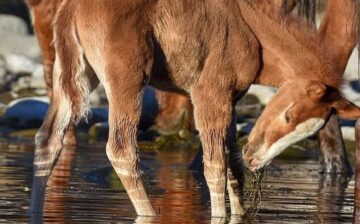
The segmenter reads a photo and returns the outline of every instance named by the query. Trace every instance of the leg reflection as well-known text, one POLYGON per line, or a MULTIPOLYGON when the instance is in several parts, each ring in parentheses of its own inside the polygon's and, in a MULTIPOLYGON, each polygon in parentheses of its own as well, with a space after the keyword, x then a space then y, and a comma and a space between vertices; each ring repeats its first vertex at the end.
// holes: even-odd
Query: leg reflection
POLYGON ((75 155, 75 149, 70 147, 63 149, 61 154, 50 178, 49 179, 47 186, 49 190, 46 196, 44 210, 45 218, 48 217, 60 223, 67 223, 67 218, 65 213, 65 209, 68 205, 67 204, 69 197, 63 194, 63 190, 68 189, 71 175, 71 169, 72 165, 75 155))
POLYGON ((323 223, 341 222, 342 220, 341 214, 342 214, 345 192, 346 189, 350 180, 346 175, 322 175, 320 180, 319 187, 317 206, 318 208, 316 216, 316 221, 323 223))

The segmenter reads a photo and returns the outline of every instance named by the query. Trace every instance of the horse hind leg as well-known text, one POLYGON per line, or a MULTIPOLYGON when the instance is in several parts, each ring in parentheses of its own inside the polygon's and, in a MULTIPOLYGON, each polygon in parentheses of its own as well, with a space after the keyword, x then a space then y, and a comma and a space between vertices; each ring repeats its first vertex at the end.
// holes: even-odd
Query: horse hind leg
POLYGON ((114 47, 105 52, 106 55, 112 55, 109 61, 104 56, 107 66, 102 70, 105 71, 104 78, 105 82, 104 85, 107 95, 109 103, 109 137, 106 149, 107 155, 113 167, 120 179, 138 215, 143 216, 154 216, 155 214, 147 195, 141 177, 139 167, 139 154, 136 140, 137 138, 137 131, 141 113, 141 108, 143 89, 146 83, 146 77, 150 74, 152 62, 151 59, 145 56, 148 49, 147 45, 142 46, 141 42, 132 45, 133 41, 127 41, 127 46, 122 45, 122 52, 117 51, 116 45, 122 43, 113 43, 114 47), (123 52, 131 52, 131 56, 123 52))
MULTIPOLYGON (((46 184, 55 165, 62 148, 62 142, 66 129, 72 118, 71 107, 71 103, 67 100, 64 99, 60 100, 53 100, 42 126, 38 132, 35 139, 36 147, 34 157, 34 171, 32 189, 30 207, 30 213, 42 213, 44 201, 46 184)), ((57 94, 54 94, 55 97, 57 94)))
MULTIPOLYGON (((72 109, 72 103, 71 98, 67 96, 64 93, 59 77, 60 72, 55 71, 54 76, 56 81, 54 83, 52 99, 49 109, 42 125, 35 138, 35 146, 36 144, 34 159, 34 170, 30 206, 30 214, 40 214, 43 212, 43 208, 45 196, 45 190, 47 182, 49 178, 63 147, 64 136, 70 125, 73 125, 74 120, 77 116, 72 109)), ((88 83, 89 93, 97 86, 98 81, 91 67, 87 64, 85 64, 86 69, 82 75, 84 82, 88 83)))

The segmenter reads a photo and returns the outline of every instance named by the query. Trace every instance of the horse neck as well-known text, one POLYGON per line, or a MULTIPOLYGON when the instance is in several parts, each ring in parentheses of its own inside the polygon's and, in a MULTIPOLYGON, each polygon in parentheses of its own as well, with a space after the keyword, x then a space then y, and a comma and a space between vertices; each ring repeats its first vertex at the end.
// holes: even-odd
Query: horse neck
POLYGON ((357 37, 356 20, 358 19, 356 15, 357 5, 356 1, 350 0, 330 0, 328 4, 326 13, 319 29, 320 42, 325 46, 326 52, 335 63, 336 69, 340 74, 343 74, 350 56, 355 46, 357 41, 357 37))
MULTIPOLYGON (((357 9, 356 1, 348 0, 330 0, 328 4, 326 12, 317 34, 319 38, 327 58, 333 62, 334 69, 336 74, 341 77, 344 72, 350 56, 355 46, 356 46, 358 34, 356 29, 357 9)), ((292 69, 270 52, 265 51, 263 49, 263 66, 256 80, 257 84, 276 87, 279 87, 288 80, 292 80, 302 77, 297 77, 293 73, 292 69)))
POLYGON ((294 78, 293 72, 292 72, 290 67, 286 65, 286 64, 273 54, 265 49, 263 49, 262 53, 262 57, 263 65, 255 81, 255 84, 257 84, 279 88, 283 83, 292 78, 294 78))

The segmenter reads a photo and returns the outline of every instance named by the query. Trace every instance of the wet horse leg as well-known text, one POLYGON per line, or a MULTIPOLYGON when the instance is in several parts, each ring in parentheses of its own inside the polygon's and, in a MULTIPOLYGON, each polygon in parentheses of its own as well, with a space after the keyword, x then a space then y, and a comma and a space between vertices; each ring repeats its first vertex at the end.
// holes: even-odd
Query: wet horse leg
MULTIPOLYGON (((72 106, 71 99, 65 96, 60 85, 59 71, 55 71, 54 74, 55 79, 51 104, 43 123, 35 138, 35 142, 36 146, 34 158, 34 172, 31 196, 30 209, 30 214, 39 214, 43 213, 43 209, 45 196, 45 191, 47 182, 55 165, 63 147, 63 142, 66 131, 74 118, 74 114, 72 112, 72 106)), ((83 75, 85 76, 89 84, 90 92, 98 85, 98 80, 91 67, 87 64, 85 67, 85 71, 83 75)))
MULTIPOLYGON (((358 1, 346 0, 329 0, 327 6, 326 12, 320 26, 318 34, 320 41, 325 47, 327 56, 335 62, 334 66, 340 74, 343 74, 346 68, 350 56, 357 42, 356 26, 358 5, 358 1)), ((319 133, 318 137, 320 145, 321 154, 320 161, 324 163, 324 171, 331 173, 344 173, 352 176, 353 172, 346 157, 343 139, 338 118, 334 115, 333 115, 326 126, 319 133)))
POLYGON ((213 217, 226 217, 225 199, 227 176, 227 166, 226 151, 225 153, 227 133, 232 119, 232 93, 229 91, 225 91, 226 87, 222 87, 216 83, 215 79, 209 80, 211 75, 205 78, 206 80, 200 78, 197 84, 193 88, 191 92, 191 96, 194 107, 194 114, 196 127, 199 131, 204 154, 203 158, 204 164, 204 174, 210 192, 211 206, 211 213, 213 217))
POLYGON ((54 90, 54 96, 49 110, 42 126, 38 132, 35 139, 36 145, 34 160, 34 172, 31 196, 30 209, 30 213, 42 213, 43 211, 46 184, 53 168, 60 153, 63 145, 62 142, 66 129, 72 118, 70 101, 60 96, 54 90))
POLYGON ((231 210, 231 215, 243 215, 244 213, 242 197, 243 195, 242 188, 243 190, 243 180, 244 182, 243 170, 242 155, 237 145, 236 132, 236 113, 234 110, 233 114, 233 118, 229 129, 227 142, 228 156, 227 184, 227 188, 230 202, 231 210))
POLYGON ((352 169, 347 157, 347 154, 345 150, 344 143, 342 136, 339 120, 338 120, 337 116, 333 115, 323 129, 319 131, 318 135, 318 139, 320 147, 320 161, 323 166, 322 172, 327 173, 342 173, 350 175, 352 174, 352 169))
POLYGON ((141 177, 139 167, 139 154, 136 140, 137 138, 137 131, 141 113, 141 106, 143 90, 151 70, 152 63, 150 54, 141 53, 150 49, 148 46, 139 42, 123 40, 113 44, 113 48, 105 52, 106 66, 103 70, 105 71, 105 81, 104 86, 106 91, 109 103, 109 137, 106 149, 107 156, 125 188, 130 199, 138 215, 145 216, 154 216, 155 214, 147 195, 141 177), (110 60, 106 60, 106 55, 112 55, 110 60), (122 48, 122 52, 117 51, 122 48), (132 53, 132 57, 127 56, 132 53))
POLYGON ((355 190, 354 188, 355 196, 354 203, 353 222, 355 224, 359 224, 360 222, 360 119, 358 119, 355 126, 356 152, 355 154, 356 158, 356 162, 355 181, 355 190))

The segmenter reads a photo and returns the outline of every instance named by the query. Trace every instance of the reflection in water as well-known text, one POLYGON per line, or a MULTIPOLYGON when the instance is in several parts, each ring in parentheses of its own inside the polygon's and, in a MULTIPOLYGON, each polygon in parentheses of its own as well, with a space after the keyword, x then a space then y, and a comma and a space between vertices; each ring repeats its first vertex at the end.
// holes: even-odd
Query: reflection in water
MULTIPOLYGON (((156 217, 137 217, 128 197, 115 181, 110 172, 104 172, 104 167, 110 167, 105 151, 105 144, 95 144, 79 147, 76 151, 69 149, 64 150, 49 182, 45 203, 45 209, 44 218, 46 223, 157 223, 243 223, 338 223, 351 222, 354 197, 353 193, 354 181, 341 177, 319 176, 319 166, 315 157, 309 160, 275 160, 272 166, 267 169, 263 185, 262 200, 260 209, 256 220, 244 221, 238 216, 230 216, 226 219, 210 219, 210 204, 205 184, 201 179, 202 174, 187 168, 197 153, 184 150, 150 153, 142 153, 143 168, 147 175, 147 190, 154 207, 160 214, 156 217), (97 178, 88 178, 88 173, 106 176, 97 178)), ((1 212, 0 223, 28 223, 29 188, 31 183, 33 147, 10 147, 5 146, 1 149, 0 158, 0 208, 1 212)), ((33 216, 33 223, 42 223, 42 217, 33 216)), ((227 205, 229 210, 229 201, 227 205)))
POLYGON ((46 198, 44 206, 44 214, 46 214, 46 218, 59 223, 68 223, 67 220, 65 210, 66 212, 67 203, 69 200, 70 195, 62 193, 69 188, 69 184, 71 175, 71 169, 73 162, 75 154, 76 149, 72 148, 64 148, 61 153, 58 159, 57 163, 52 172, 52 174, 48 181, 47 185, 47 189, 46 198))
POLYGON ((226 218, 220 218, 215 217, 211 218, 211 224, 224 224, 228 221, 227 220, 226 218))
POLYGON ((134 224, 142 224, 155 223, 156 221, 156 217, 142 217, 140 216, 136 218, 134 222, 134 224))
MULTIPOLYGON (((61 192, 69 188, 69 184, 71 173, 71 168, 75 154, 76 149, 72 148, 64 148, 61 153, 58 159, 57 163, 52 172, 52 174, 48 181, 47 186, 46 198, 44 206, 44 214, 46 214, 46 219, 58 223, 68 223, 67 217, 65 212, 67 206, 66 204, 70 196, 61 192)), ((32 215, 30 218, 32 224, 39 224, 44 223, 44 217, 41 215, 32 215)))
MULTIPOLYGON (((345 221, 343 217, 344 209, 343 210, 345 199, 346 201, 345 195, 346 197, 345 191, 347 187, 350 180, 346 175, 329 175, 325 174, 320 177, 319 190, 317 203, 318 209, 316 216, 316 220, 315 221, 323 223, 327 223, 336 221, 337 222, 343 222, 345 221)), ((349 214, 349 219, 352 216, 349 214)))

